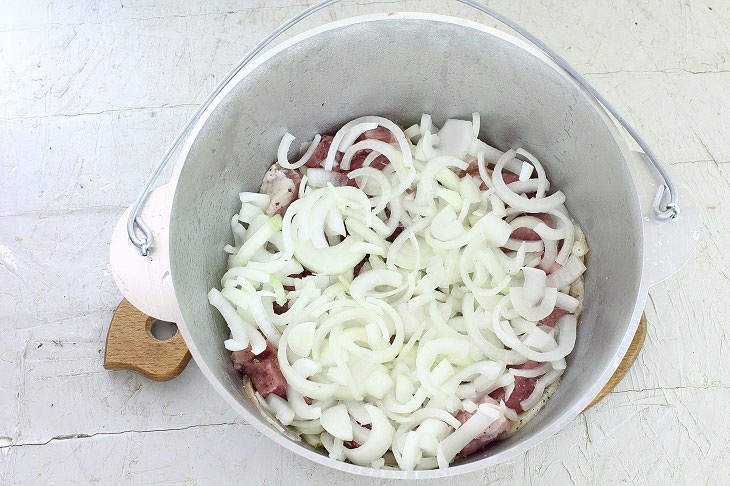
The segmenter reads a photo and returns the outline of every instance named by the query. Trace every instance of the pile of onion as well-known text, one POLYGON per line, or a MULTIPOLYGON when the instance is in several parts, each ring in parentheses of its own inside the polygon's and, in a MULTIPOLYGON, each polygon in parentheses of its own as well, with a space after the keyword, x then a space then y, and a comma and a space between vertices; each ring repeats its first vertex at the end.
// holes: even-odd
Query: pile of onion
POLYGON ((355 119, 336 132, 319 167, 306 166, 324 138, 317 135, 295 163, 286 158, 294 137, 286 133, 279 148, 279 170, 297 170, 301 176, 293 202, 273 217, 264 213, 273 203, 269 194, 241 193, 242 210, 232 218, 234 245, 226 245, 230 265, 221 282, 221 290, 212 289, 208 297, 231 328, 225 349, 261 354, 271 342, 277 349, 278 366, 286 381, 286 398, 281 394, 258 395, 261 405, 313 445, 322 444, 333 458, 371 467, 396 467, 405 470, 445 467, 469 444, 491 431, 490 439, 504 437, 537 411, 547 390, 556 387, 575 342, 577 320, 582 304, 583 256, 588 252, 584 236, 571 220, 562 191, 551 192, 542 163, 524 149, 501 152, 479 139, 480 117, 475 113, 471 121, 448 119, 439 130, 425 114, 420 123, 403 130, 386 118, 371 116, 355 119), (531 379, 535 389, 515 406, 506 406, 517 380, 531 379), (375 128, 389 132, 389 142, 362 136, 375 128), (504 393, 499 401, 488 398, 496 389, 504 393), (357 168, 350 167, 358 153, 361 157, 357 168), (371 166, 378 157, 383 163, 378 168, 371 166))

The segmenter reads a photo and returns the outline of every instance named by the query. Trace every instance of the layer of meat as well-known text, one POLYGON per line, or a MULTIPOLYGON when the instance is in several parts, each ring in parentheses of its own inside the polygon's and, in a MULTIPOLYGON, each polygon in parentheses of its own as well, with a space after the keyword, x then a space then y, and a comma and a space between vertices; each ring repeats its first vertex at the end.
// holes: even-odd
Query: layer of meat
POLYGON ((266 349, 260 355, 254 355, 251 351, 251 346, 243 350, 232 352, 231 357, 234 368, 248 375, 251 380, 253 388, 265 398, 272 393, 286 399, 287 383, 280 369, 277 357, 277 348, 267 341, 266 349))
MULTIPOLYGON (((482 433, 467 444, 459 454, 463 456, 468 456, 482 449, 492 442, 499 439, 510 430, 510 421, 500 409, 497 402, 488 395, 485 395, 475 402, 478 405, 483 404, 487 404, 491 406, 500 413, 500 416, 485 429, 482 433)), ((456 415, 456 419, 463 424, 476 413, 462 410, 456 415)))

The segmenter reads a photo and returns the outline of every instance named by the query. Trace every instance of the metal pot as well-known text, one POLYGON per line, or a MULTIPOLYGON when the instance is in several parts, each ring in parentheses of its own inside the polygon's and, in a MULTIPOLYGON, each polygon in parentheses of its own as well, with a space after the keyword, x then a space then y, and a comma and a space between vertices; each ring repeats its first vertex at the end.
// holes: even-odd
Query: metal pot
POLYGON ((176 322, 196 362, 217 392, 251 425, 277 443, 317 463, 352 473, 391 478, 429 478, 465 473, 513 458, 561 429, 584 409, 614 372, 634 335, 650 286, 671 275, 690 255, 698 236, 699 217, 690 196, 679 189, 683 213, 676 221, 660 221, 651 207, 656 182, 640 154, 632 152, 602 105, 541 50, 529 43, 484 25, 456 18, 417 13, 362 16, 331 23, 292 38, 248 64, 217 94, 187 136, 170 181, 151 193, 141 214, 155 239, 155 248, 143 258, 127 237, 128 210, 118 222, 111 244, 111 264, 119 289, 134 306, 156 318, 176 322), (384 115, 403 125, 417 122, 423 112, 433 114, 436 125, 448 117, 468 117, 474 110, 482 113, 482 137, 501 150, 523 145, 543 162, 553 185, 566 193, 568 208, 585 232, 591 249, 586 276, 585 310, 580 320, 578 338, 559 388, 541 413, 518 433, 443 470, 413 471, 378 470, 336 461, 300 441, 291 440, 263 419, 243 392, 239 373, 234 371, 222 342, 229 336, 226 324, 207 303, 207 291, 218 284, 227 262, 221 247, 230 240, 229 216, 237 211, 237 194, 241 191, 257 191, 265 171, 274 159, 279 141, 287 130, 303 139, 332 131, 349 119, 368 114, 384 115))

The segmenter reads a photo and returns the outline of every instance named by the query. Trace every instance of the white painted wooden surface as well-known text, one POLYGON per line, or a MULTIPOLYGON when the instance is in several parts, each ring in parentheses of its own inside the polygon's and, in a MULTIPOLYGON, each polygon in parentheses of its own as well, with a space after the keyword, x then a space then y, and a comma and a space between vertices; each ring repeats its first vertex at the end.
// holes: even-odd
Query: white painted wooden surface
MULTIPOLYGON (((374 482, 317 467, 275 446, 237 418, 213 392, 193 362, 171 383, 155 383, 129 372, 108 372, 102 368, 103 343, 111 313, 121 298, 106 268, 108 241, 114 221, 133 198, 178 127, 227 69, 267 32, 307 4, 305 0, 225 0, 180 2, 175 0, 6 0, 0 4, 0 330, 0 484, 224 484, 369 484, 374 482)), ((488 3, 529 29, 561 53, 634 122, 671 169, 690 184, 702 206, 704 229, 696 256, 677 276, 652 290, 647 310, 649 332, 645 348, 627 378, 604 400, 554 437, 513 461, 457 479, 461 485, 481 485, 505 479, 510 484, 726 484, 730 473, 730 374, 727 327, 730 315, 730 5, 727 0, 561 1, 519 2, 500 0, 488 3)), ((349 3, 321 15, 318 20, 386 10, 403 9, 403 2, 349 3)), ((434 1, 404 3, 407 10, 433 10, 480 19, 461 6, 434 1)))

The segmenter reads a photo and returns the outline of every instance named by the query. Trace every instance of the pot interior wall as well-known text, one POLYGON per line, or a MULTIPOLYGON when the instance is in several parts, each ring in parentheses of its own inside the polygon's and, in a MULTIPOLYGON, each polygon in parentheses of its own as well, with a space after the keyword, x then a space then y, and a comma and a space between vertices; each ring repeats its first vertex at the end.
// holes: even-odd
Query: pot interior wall
POLYGON ((172 275, 184 321, 206 367, 244 407, 256 413, 241 391, 239 375, 233 371, 221 342, 229 336, 224 321, 207 303, 206 292, 218 283, 227 263, 222 247, 232 241, 229 219, 240 207, 237 196, 240 191, 257 191, 267 167, 274 161, 281 136, 288 130, 303 142, 317 133, 330 133, 345 122, 360 115, 379 114, 405 125, 417 122, 423 112, 433 114, 436 125, 448 117, 469 118, 473 110, 482 113, 482 137, 501 149, 523 146, 536 155, 546 167, 552 186, 566 192, 569 210, 586 233, 591 248, 586 279, 586 309, 580 321, 578 340, 560 387, 543 412, 518 434, 470 458, 469 462, 505 450, 556 421, 580 397, 584 396, 610 363, 625 334, 637 296, 642 258, 641 223, 633 184, 621 152, 605 124, 585 95, 539 58, 492 34, 451 22, 395 16, 341 25, 300 41, 273 56, 239 82, 205 123, 188 155, 177 186, 170 229, 172 275))

